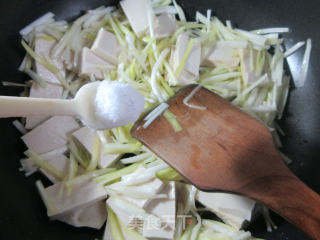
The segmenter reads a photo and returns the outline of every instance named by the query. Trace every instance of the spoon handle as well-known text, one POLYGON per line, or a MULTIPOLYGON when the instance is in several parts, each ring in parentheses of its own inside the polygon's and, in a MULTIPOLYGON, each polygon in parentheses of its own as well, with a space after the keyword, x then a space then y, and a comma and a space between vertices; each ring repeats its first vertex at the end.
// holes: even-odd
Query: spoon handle
POLYGON ((263 203, 293 224, 297 226, 313 239, 320 239, 320 195, 315 192, 308 187, 293 174, 289 170, 285 165, 283 171, 277 175, 267 176, 250 183, 236 191, 263 203))
POLYGON ((75 105, 75 100, 51 99, 41 98, 19 97, 0 96, 0 118, 15 117, 38 116, 42 116, 65 115, 77 115, 77 109, 75 105))

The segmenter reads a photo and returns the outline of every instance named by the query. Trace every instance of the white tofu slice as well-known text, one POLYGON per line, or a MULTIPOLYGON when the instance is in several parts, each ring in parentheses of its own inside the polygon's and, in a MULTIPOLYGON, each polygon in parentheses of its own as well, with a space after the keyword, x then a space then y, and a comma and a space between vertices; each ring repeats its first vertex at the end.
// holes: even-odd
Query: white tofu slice
MULTIPOLYGON (((59 155, 48 159, 44 159, 51 165, 59 171, 65 174, 69 173, 68 172, 69 166, 69 160, 66 156, 62 155, 59 155)), ((53 183, 56 183, 60 181, 60 179, 58 179, 54 176, 42 169, 39 170, 53 183)))
POLYGON ((49 116, 29 116, 31 117, 26 117, 26 121, 25 128, 28 129, 32 129, 39 125, 45 121, 49 119, 49 116))
POLYGON ((103 74, 100 67, 98 66, 103 66, 108 67, 113 66, 112 64, 104 60, 96 55, 93 51, 86 47, 85 46, 82 50, 81 58, 80 75, 80 76, 84 76, 88 77, 92 74, 94 75, 96 79, 100 79, 100 80, 104 78, 103 74))
POLYGON ((193 83, 194 83, 195 80, 197 76, 196 76, 189 72, 185 70, 182 70, 181 74, 179 75, 178 82, 179 85, 187 85, 193 83))
POLYGON ((250 222, 255 204, 254 200, 241 196, 233 194, 225 193, 217 193, 198 191, 196 198, 197 200, 209 209, 219 217, 226 223, 229 224, 237 229, 241 228, 244 222, 248 221, 250 222))
POLYGON ((119 207, 115 205, 114 200, 113 202, 112 197, 109 197, 106 202, 107 204, 113 211, 116 215, 119 221, 120 221, 126 226, 128 226, 131 222, 135 216, 131 216, 133 215, 121 209, 119 209, 119 207))
MULTIPOLYGON (((201 58, 201 48, 200 44, 194 44, 191 51, 189 56, 181 73, 178 78, 178 84, 183 85, 189 84, 193 82, 195 78, 199 75, 200 62, 201 58)), ((177 39, 171 63, 173 67, 173 71, 176 71, 185 54, 189 40, 189 37, 185 34, 180 34, 177 39)))
MULTIPOLYGON (((41 87, 36 83, 34 82, 31 87, 29 97, 40 98, 61 98, 62 96, 63 89, 61 86, 53 85, 48 84, 45 89, 41 87)), ((56 43, 56 41, 39 37, 35 41, 35 52, 40 55, 49 54, 52 49, 56 43)), ((38 62, 35 62, 36 71, 43 79, 49 82, 56 83, 60 83, 57 77, 38 62)), ((49 118, 48 116, 34 116, 26 118, 26 128, 31 129, 45 120, 49 118)), ((65 75, 65 70, 63 65, 58 61, 53 61, 53 64, 60 69, 63 76, 65 75)))
POLYGON ((156 26, 154 30, 155 36, 161 38, 169 36, 174 33, 177 27, 175 17, 173 14, 161 14, 155 18, 155 26, 156 26))
POLYGON ((201 64, 202 66, 217 67, 223 65, 227 67, 236 67, 240 64, 240 60, 238 56, 237 49, 232 47, 226 43, 222 41, 220 41, 215 44, 212 49, 208 55, 203 57, 204 58, 201 64))
POLYGON ((29 132, 22 137, 22 139, 28 148, 30 148, 39 154, 42 154, 53 150, 63 146, 67 144, 68 135, 79 128, 79 124, 75 121, 73 117, 65 116, 55 116, 46 121, 29 132))
MULTIPOLYGON (((86 126, 85 126, 74 132, 72 135, 76 140, 85 150, 91 154, 92 154, 94 139, 96 137, 97 133, 92 129, 86 126)), ((109 166, 122 156, 119 154, 102 154, 102 152, 99 159, 98 166, 101 168, 105 168, 109 166)), ((111 143, 114 141, 112 139, 109 135, 106 139, 106 140, 111 143)))
MULTIPOLYGON (((156 195, 157 194, 163 189, 165 185, 162 181, 157 178, 154 178, 154 179, 146 183, 140 185, 134 186, 130 186, 130 190, 131 189, 138 192, 143 192, 156 195)), ((122 197, 129 202, 130 202, 138 206, 138 207, 145 208, 152 200, 153 199, 148 199, 136 198, 123 194, 122 197)), ((109 186, 109 187, 113 188, 114 187, 116 188, 119 183, 115 183, 109 186)))
POLYGON ((47 195, 50 202, 55 208, 55 212, 48 212, 48 216, 56 219, 69 214, 73 212, 74 210, 82 208, 88 206, 90 206, 106 198, 107 196, 106 192, 102 186, 93 181, 89 180, 89 181, 79 183, 73 186, 71 192, 68 192, 64 187, 61 182, 53 185, 45 189, 47 195))
POLYGON ((105 222, 107 218, 107 213, 105 201, 102 201, 95 203, 87 207, 81 208, 75 210, 71 213, 67 215, 60 218, 57 218, 57 220, 64 222, 75 227, 88 227, 92 228, 99 229, 102 227, 105 222))
MULTIPOLYGON (((48 38, 43 38, 40 36, 36 38, 35 43, 35 48, 34 48, 36 53, 41 56, 46 55, 50 55, 51 49, 56 45, 56 41, 52 40, 48 38)), ((56 76, 56 75, 51 72, 46 68, 38 62, 36 60, 35 65, 35 67, 38 74, 44 79, 49 82, 56 83, 60 83, 60 82, 56 76)), ((65 77, 65 69, 62 62, 61 61, 54 59, 52 63, 59 69, 61 74, 65 77)))
MULTIPOLYGON (((242 75, 243 79, 246 84, 251 84, 258 80, 261 76, 261 74, 255 72, 250 65, 250 50, 248 49, 240 49, 239 52, 240 57, 241 61, 241 65, 242 75)), ((252 50, 252 57, 255 59, 257 55, 257 51, 253 49, 252 50)), ((256 60, 252 61, 255 62, 255 61, 256 60)))
MULTIPOLYGON (((185 70, 191 73, 196 76, 200 75, 199 74, 199 70, 201 57, 201 46, 198 44, 194 43, 193 47, 184 67, 185 70)), ((176 70, 182 59, 185 53, 188 44, 190 39, 188 35, 181 33, 177 38, 174 57, 174 70, 176 70)))
MULTIPOLYGON (((111 226, 109 219, 108 218, 104 233, 103 238, 103 240, 114 240, 114 238, 112 233, 111 226)), ((122 235, 124 240, 132 240, 125 230, 124 230, 122 226, 120 226, 122 235)))
POLYGON ((147 238, 156 239, 173 239, 175 230, 176 208, 176 202, 175 183, 170 181, 161 192, 168 194, 168 198, 164 199, 155 199, 150 202, 146 208, 146 211, 149 213, 159 217, 165 225, 160 228, 154 228, 147 223, 144 224, 143 231, 143 236, 147 238))
POLYGON ((117 39, 115 35, 101 28, 99 31, 97 36, 91 48, 92 51, 98 56, 106 61, 115 64, 119 63, 118 62, 119 48, 117 39))
POLYGON ((138 37, 140 37, 146 33, 148 29, 148 10, 150 2, 147 0, 123 0, 119 2, 133 30, 138 37))

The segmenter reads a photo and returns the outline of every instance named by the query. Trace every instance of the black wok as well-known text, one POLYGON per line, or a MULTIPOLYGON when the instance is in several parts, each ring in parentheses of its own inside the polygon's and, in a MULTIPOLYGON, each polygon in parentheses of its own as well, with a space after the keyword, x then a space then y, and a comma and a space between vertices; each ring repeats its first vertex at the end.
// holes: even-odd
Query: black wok
MULTIPOLYGON (((287 134, 282 138, 284 146, 282 151, 295 161, 289 166, 304 182, 316 191, 320 193, 320 102, 320 67, 318 67, 320 55, 320 33, 319 29, 320 17, 320 2, 316 0, 280 0, 259 1, 247 0, 185 0, 180 2, 189 19, 194 19, 196 9, 203 12, 210 7, 221 20, 229 19, 241 28, 250 30, 265 27, 277 27, 281 26, 290 27, 291 32, 286 35, 287 41, 285 47, 290 47, 296 42, 311 37, 313 41, 313 46, 311 56, 311 62, 305 87, 291 90, 289 101, 283 120, 279 123, 287 134)), ((45 207, 42 203, 33 182, 40 176, 38 175, 27 178, 19 171, 19 159, 23 157, 24 146, 19 138, 19 134, 11 123, 13 119, 0 119, 0 185, 1 189, 0 200, 0 240, 8 239, 41 240, 73 239, 86 240, 101 236, 103 232, 87 229, 77 229, 58 222, 50 222, 46 215, 45 207)), ((24 74, 18 72, 17 69, 25 53, 20 45, 19 30, 30 22, 46 12, 51 11, 56 14, 57 18, 71 20, 80 15, 82 11, 102 5, 114 5, 119 1, 101 0, 0 0, 0 65, 1 81, 8 81, 21 82, 28 80, 24 74)), ((270 239, 308 239, 302 232, 275 214, 271 214, 279 228, 271 233, 266 233, 263 220, 259 218, 249 228, 255 236, 270 239)), ((294 78, 299 77, 299 68, 303 55, 303 50, 288 59, 288 65, 294 78)), ((21 89, 0 86, 0 95, 18 95, 21 89)))

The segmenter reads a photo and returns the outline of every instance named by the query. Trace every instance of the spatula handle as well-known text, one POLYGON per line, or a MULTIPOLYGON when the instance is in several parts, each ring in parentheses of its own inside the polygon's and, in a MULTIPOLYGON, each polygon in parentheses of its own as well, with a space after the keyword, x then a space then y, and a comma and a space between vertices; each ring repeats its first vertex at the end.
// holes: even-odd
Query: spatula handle
POLYGON ((38 116, 42 116, 65 115, 76 115, 76 109, 74 100, 52 99, 40 98, 16 97, 0 96, 0 118, 15 117, 38 116))
POLYGON ((286 175, 270 176, 262 178, 243 187, 239 192, 258 201, 263 203, 293 224, 301 229, 313 239, 320 240, 320 196, 308 187, 288 170, 286 175))

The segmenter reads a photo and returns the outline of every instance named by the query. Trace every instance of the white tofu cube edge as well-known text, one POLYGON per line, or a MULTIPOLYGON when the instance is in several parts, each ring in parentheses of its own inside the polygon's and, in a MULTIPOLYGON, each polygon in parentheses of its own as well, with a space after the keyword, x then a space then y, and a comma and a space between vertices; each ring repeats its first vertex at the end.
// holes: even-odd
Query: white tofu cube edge
POLYGON ((242 226, 245 221, 249 221, 250 222, 255 204, 254 200, 241 196, 233 194, 225 193, 213 193, 198 191, 196 198, 197 200, 209 209, 224 221, 234 227, 239 230, 242 226))
POLYGON ((118 62, 119 48, 116 36, 114 34, 104 30, 102 27, 99 31, 97 36, 91 48, 92 52, 96 54, 96 55, 104 60, 113 64, 117 64, 118 62))

